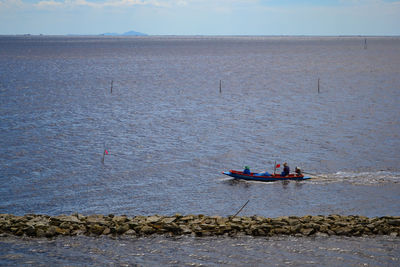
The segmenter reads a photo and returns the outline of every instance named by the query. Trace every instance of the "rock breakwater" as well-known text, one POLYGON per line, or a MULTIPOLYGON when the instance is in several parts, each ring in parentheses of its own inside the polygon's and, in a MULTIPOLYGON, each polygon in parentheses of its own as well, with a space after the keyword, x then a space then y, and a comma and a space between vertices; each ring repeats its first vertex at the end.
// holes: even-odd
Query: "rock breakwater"
POLYGON ((174 236, 181 235, 212 236, 223 235, 234 236, 242 234, 246 235, 259 236, 291 235, 298 236, 325 235, 359 236, 366 235, 383 235, 400 236, 400 216, 390 216, 370 218, 361 216, 342 216, 338 215, 318 216, 287 216, 275 218, 267 218, 258 216, 246 217, 230 217, 195 215, 183 215, 177 214, 173 216, 138 216, 134 217, 109 215, 93 215, 85 216, 80 214, 53 216, 29 214, 24 216, 18 216, 7 214, 0 214, 0 232, 2 236, 9 235, 50 238, 60 236, 88 235, 92 236, 105 235, 120 235, 143 236, 155 234, 174 236))

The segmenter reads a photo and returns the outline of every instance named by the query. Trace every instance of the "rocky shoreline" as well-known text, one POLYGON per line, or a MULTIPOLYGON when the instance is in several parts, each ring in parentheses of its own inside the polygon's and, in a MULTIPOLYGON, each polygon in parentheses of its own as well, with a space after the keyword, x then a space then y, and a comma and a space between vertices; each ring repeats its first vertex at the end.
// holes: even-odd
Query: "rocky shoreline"
POLYGON ((333 235, 348 236, 381 235, 400 236, 400 216, 390 216, 370 218, 361 216, 343 216, 339 215, 317 216, 310 215, 301 217, 289 216, 274 218, 267 218, 258 216, 246 217, 230 217, 195 215, 183 215, 177 214, 173 216, 138 216, 134 217, 109 215, 93 215, 85 216, 80 214, 53 216, 29 214, 22 216, 18 216, 7 214, 0 214, 0 236, 10 235, 36 237, 47 237, 85 235, 93 236, 106 235, 119 235, 146 236, 155 234, 171 236, 185 235, 204 236, 218 236, 222 235, 233 236, 239 235, 266 236, 286 235, 303 236, 311 236, 316 235, 329 236, 333 235))

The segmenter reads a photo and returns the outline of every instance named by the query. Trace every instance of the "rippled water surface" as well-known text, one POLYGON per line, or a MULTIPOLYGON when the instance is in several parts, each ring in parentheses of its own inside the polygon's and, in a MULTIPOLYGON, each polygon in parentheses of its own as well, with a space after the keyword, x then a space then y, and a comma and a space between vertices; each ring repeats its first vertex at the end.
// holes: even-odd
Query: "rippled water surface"
POLYGON ((188 236, 175 239, 159 237, 147 238, 124 238, 112 239, 105 237, 100 238, 80 237, 63 238, 52 240, 23 240, 12 238, 0 240, 0 245, 8 248, 0 250, 0 264, 11 264, 16 263, 20 266, 37 266, 60 265, 87 266, 103 266, 112 264, 119 266, 161 266, 207 266, 211 265, 230 266, 347 266, 397 266, 400 262, 400 249, 398 238, 385 237, 365 238, 351 238, 325 237, 307 238, 287 237, 263 238, 244 237, 236 238, 193 238, 188 236))
POLYGON ((176 239, 160 237, 142 238, 125 238, 111 239, 107 237, 96 238, 84 237, 75 237, 50 240, 22 240, 14 238, 0 239, 0 245, 8 248, 0 250, 0 264, 17 264, 21 266, 44 266, 53 265, 96 266, 114 265, 119 266, 208 266, 212 265, 227 266, 397 266, 400 262, 400 249, 398 238, 385 237, 361 238, 318 237, 314 238, 281 237, 269 238, 255 238, 246 236, 238 238, 197 238, 184 236, 176 239))
MULTIPOLYGON (((371 216, 400 215, 400 115, 400 38, 368 37, 368 47, 364 50, 364 38, 312 37, 155 37, 133 38, 83 37, 0 37, 0 180, 0 212, 17 214, 38 213, 53 215, 75 213, 126 214, 130 216, 156 214, 171 215, 177 212, 185 214, 232 215, 250 198, 249 203, 241 214, 274 217, 283 215, 352 214, 371 216), (293 169, 298 166, 311 173, 312 180, 302 182, 274 183, 236 182, 220 172, 249 165, 253 171, 272 171, 275 162, 287 161, 293 169), (105 147, 109 153, 102 160, 105 147), (316 90, 320 78, 320 93, 316 90)), ((344 247, 365 241, 333 239, 344 247)), ((369 239, 365 242, 379 250, 379 241, 369 239)), ((32 243, 20 243, 11 241, 19 250, 32 243)), ((255 258, 263 262, 263 251, 257 250, 255 258)), ((190 241, 202 248, 209 247, 198 242, 190 241)), ((312 241, 296 240, 304 245, 312 241)))

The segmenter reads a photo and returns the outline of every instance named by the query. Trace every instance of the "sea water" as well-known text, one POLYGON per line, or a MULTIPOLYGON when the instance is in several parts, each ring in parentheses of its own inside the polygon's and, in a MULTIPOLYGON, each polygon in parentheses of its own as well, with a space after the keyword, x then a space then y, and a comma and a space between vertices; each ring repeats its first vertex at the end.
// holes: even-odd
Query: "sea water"
MULTIPOLYGON (((0 40, 0 168, 0 212, 21 215, 32 213, 55 215, 76 213, 88 214, 165 215, 181 214, 232 215, 249 199, 248 205, 239 214, 272 217, 288 215, 351 214, 369 216, 400 215, 400 115, 400 37, 368 37, 366 48, 362 37, 68 37, 2 36, 0 40), (288 162, 292 169, 298 165, 314 179, 300 182, 238 182, 220 173, 232 169, 241 170, 246 164, 254 171, 273 171, 275 163, 288 162)), ((362 264, 375 265, 399 265, 399 239, 391 237, 353 238, 330 237, 308 238, 281 237, 277 238, 199 238, 185 237, 174 239, 156 237, 135 239, 74 237, 49 240, 0 237, 0 263, 5 265, 20 264, 102 265, 114 262, 144 265, 167 264, 174 265, 197 264, 213 265, 320 264, 337 266, 362 264), (322 261, 322 255, 331 255, 322 261)))

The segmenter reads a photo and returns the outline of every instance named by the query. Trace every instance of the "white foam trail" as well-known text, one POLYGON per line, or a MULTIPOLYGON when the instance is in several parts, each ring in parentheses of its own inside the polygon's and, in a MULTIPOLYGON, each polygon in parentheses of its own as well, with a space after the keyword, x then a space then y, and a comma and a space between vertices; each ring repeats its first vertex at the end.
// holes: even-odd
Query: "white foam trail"
POLYGON ((373 172, 353 172, 339 171, 339 172, 328 174, 320 174, 312 177, 311 181, 318 183, 319 182, 348 182, 354 184, 368 184, 391 183, 400 183, 400 172, 381 171, 373 172))

